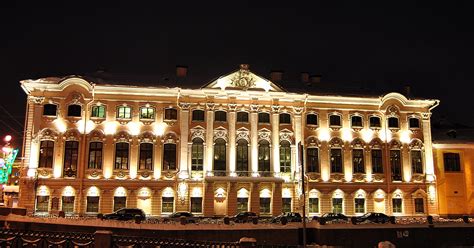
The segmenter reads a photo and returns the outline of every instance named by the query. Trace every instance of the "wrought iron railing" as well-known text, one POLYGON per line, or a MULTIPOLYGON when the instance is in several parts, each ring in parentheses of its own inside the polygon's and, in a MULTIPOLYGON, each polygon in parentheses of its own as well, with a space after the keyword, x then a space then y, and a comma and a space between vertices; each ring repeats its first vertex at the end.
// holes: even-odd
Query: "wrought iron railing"
POLYGON ((86 233, 76 233, 56 232, 34 231, 3 230, 0 230, 0 247, 9 247, 13 248, 28 247, 36 247, 40 248, 53 247, 62 247, 67 248, 71 247, 86 248, 94 248, 94 234, 86 233))

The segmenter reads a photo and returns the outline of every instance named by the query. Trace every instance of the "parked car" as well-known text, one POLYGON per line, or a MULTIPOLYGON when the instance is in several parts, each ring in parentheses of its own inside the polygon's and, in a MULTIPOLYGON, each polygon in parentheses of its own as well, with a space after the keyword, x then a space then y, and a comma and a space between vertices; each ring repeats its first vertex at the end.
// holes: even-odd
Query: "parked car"
POLYGON ((302 222, 302 218, 300 214, 296 212, 287 212, 280 214, 280 215, 273 218, 271 222, 274 223, 280 223, 282 218, 286 218, 287 222, 302 222))
POLYGON ((181 212, 175 212, 171 214, 167 217, 166 216, 165 221, 180 221, 181 217, 183 217, 187 220, 185 221, 191 223, 196 223, 197 219, 192 213, 184 211, 179 211, 181 212))
POLYGON ((105 214, 102 219, 115 220, 139 220, 141 221, 146 219, 146 216, 142 209, 136 208, 123 208, 109 214, 105 214))
POLYGON ((244 223, 252 221, 254 219, 258 219, 257 213, 251 212, 245 211, 247 212, 241 212, 237 214, 232 217, 231 216, 231 220, 237 223, 244 223))
POLYGON ((339 213, 325 213, 318 219, 319 223, 323 225, 329 222, 346 222, 348 221, 348 217, 343 214, 339 213))
POLYGON ((351 220, 353 224, 356 224, 364 222, 381 223, 386 223, 393 222, 391 217, 388 216, 382 213, 370 212, 368 213, 367 213, 362 216, 357 217, 353 217, 351 220))

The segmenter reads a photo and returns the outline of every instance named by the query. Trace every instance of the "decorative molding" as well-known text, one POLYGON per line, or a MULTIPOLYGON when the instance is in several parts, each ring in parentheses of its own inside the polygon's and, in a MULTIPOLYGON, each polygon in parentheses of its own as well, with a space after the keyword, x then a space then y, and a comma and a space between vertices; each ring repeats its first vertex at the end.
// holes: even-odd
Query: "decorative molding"
POLYGON ((243 139, 247 141, 248 142, 250 142, 250 137, 249 139, 250 134, 249 130, 248 130, 244 128, 241 128, 237 130, 236 135, 236 141, 241 140, 239 139, 243 139))
POLYGON ((278 114, 280 110, 282 107, 278 105, 273 105, 271 106, 272 112, 272 113, 277 114, 278 114))
POLYGON ((241 64, 240 67, 239 71, 230 79, 230 85, 234 87, 241 88, 246 91, 248 88, 255 87, 255 82, 256 80, 252 75, 249 70, 249 66, 246 64, 241 64))
POLYGON ((157 140, 156 139, 153 133, 148 131, 141 133, 138 137, 138 141, 141 143, 153 143, 157 140))
POLYGON ((228 139, 227 141, 227 130, 223 128, 219 128, 214 130, 214 135, 213 140, 215 141, 220 138, 224 139, 227 143, 228 139))
POLYGON ((309 136, 308 138, 307 136, 306 142, 306 146, 309 147, 319 147, 321 146, 321 142, 319 140, 316 136, 309 136))
POLYGON ((118 132, 114 137, 114 142, 127 142, 127 143, 132 141, 131 134, 130 136, 127 132, 123 131, 120 131, 122 132, 118 132))
POLYGON ((68 129, 63 136, 63 139, 67 141, 79 141, 80 135, 79 131, 76 129, 68 129))
POLYGON ((267 140, 270 144, 271 142, 271 132, 267 129, 262 129, 258 131, 258 141, 265 140, 267 140))
POLYGON ((189 111, 191 104, 189 103, 184 102, 180 102, 178 105, 180 109, 185 111, 189 111))
POLYGON ((279 137, 280 135, 280 141, 286 140, 287 141, 291 144, 294 142, 292 142, 293 138, 293 132, 292 132, 287 129, 283 129, 285 130, 280 131, 279 137))
POLYGON ((105 135, 102 130, 98 129, 94 129, 88 134, 88 138, 90 142, 95 142, 99 141, 101 142, 105 141, 105 135))
POLYGON ((344 146, 344 142, 339 138, 334 138, 329 141, 329 147, 332 148, 343 148, 344 146))
POLYGON ((198 127, 193 128, 189 131, 191 131, 191 139, 190 139, 191 141, 195 139, 195 138, 199 138, 203 140, 204 142, 205 140, 205 129, 199 126, 196 126, 198 127))
POLYGON ((228 107, 230 111, 236 111, 237 106, 238 105, 234 103, 230 103, 229 105, 228 103, 228 107))
POLYGON ((207 110, 209 111, 213 111, 215 107, 215 103, 211 102, 207 102, 206 105, 207 110))
POLYGON ((42 104, 44 102, 45 98, 46 97, 40 96, 28 96, 28 100, 35 104, 42 104))
POLYGON ((251 112, 258 112, 259 108, 259 105, 255 104, 250 104, 250 108, 251 112))
POLYGON ((299 107, 293 106, 293 111, 295 115, 301 115, 304 109, 303 107, 299 107))
POLYGON ((433 113, 427 112, 423 112, 425 113, 421 113, 422 119, 423 120, 430 120, 430 118, 432 114, 433 113))

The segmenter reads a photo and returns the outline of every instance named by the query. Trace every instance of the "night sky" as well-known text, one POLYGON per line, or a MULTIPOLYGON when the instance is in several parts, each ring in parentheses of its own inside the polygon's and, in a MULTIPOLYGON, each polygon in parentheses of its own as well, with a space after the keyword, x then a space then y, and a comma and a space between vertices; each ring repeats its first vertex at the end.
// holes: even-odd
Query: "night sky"
POLYGON ((397 1, 357 4, 352 1, 331 1, 304 3, 292 0, 280 5, 271 1, 260 3, 237 1, 206 2, 202 1, 172 1, 175 3, 129 4, 136 1, 117 1, 112 4, 73 5, 70 0, 60 4, 44 1, 31 5, 22 0, 17 3, 2 3, 0 15, 2 36, 0 57, 3 95, 0 102, 0 135, 13 134, 19 146, 23 129, 26 96, 18 83, 23 79, 93 73, 100 68, 108 72, 135 75, 163 75, 173 73, 176 65, 187 65, 197 87, 221 75, 233 71, 242 63, 249 63, 251 70, 266 77, 272 69, 284 70, 286 82, 298 83, 300 72, 306 71, 312 74, 321 74, 324 82, 336 88, 357 85, 385 90, 402 88, 410 84, 414 97, 441 99, 441 105, 434 112, 434 119, 444 119, 473 126, 474 122, 472 94, 474 86, 473 61, 474 55, 473 6, 467 2, 449 1, 439 5, 430 5, 408 1, 404 4, 397 1))

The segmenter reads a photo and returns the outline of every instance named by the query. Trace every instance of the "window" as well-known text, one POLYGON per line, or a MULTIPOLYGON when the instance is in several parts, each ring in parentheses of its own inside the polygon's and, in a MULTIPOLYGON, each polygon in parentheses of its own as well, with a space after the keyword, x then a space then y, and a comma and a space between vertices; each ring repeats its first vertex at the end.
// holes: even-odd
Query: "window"
POLYGON ((102 155, 103 143, 101 142, 90 142, 89 147, 89 155, 88 168, 91 169, 101 169, 102 165, 102 155))
POLYGON ((265 198, 261 197, 260 200, 260 214, 269 214, 270 212, 270 208, 271 198, 265 198))
POLYGON ((246 123, 248 123, 248 118, 249 120, 248 113, 246 112, 237 112, 237 122, 246 123))
POLYGON ((342 149, 341 149, 335 148, 337 149, 331 149, 330 152, 330 157, 331 173, 341 173, 343 172, 342 159, 342 149))
POLYGON ((216 139, 214 146, 214 171, 218 171, 225 172, 226 170, 226 143, 224 139, 216 139))
POLYGON ((42 140, 40 144, 40 150, 39 163, 38 167, 41 168, 52 168, 53 161, 54 143, 53 141, 46 140, 42 140))
POLYGON ((46 116, 56 116, 57 114, 57 105, 53 104, 45 104, 43 107, 43 115, 46 116))
POLYGON ((73 196, 62 196, 62 211, 64 211, 66 213, 73 213, 74 211, 74 201, 75 197, 73 196))
POLYGON ((167 120, 177 120, 177 110, 173 108, 169 108, 165 109, 165 115, 164 119, 167 120))
POLYGON ((315 114, 307 114, 306 117, 306 124, 309 125, 318 125, 318 116, 315 114))
POLYGON ((319 173, 319 153, 318 148, 307 148, 307 172, 312 172, 319 173))
POLYGON ((191 212, 194 213, 202 213, 202 197, 191 197, 191 212))
POLYGON ((192 121, 204 121, 204 111, 202 110, 193 110, 192 113, 192 121))
POLYGON ((363 149, 354 149, 352 150, 353 164, 353 172, 356 173, 365 173, 364 154, 364 153, 363 149))
POLYGON ((227 113, 224 111, 216 111, 215 114, 215 121, 226 122, 227 120, 227 113))
POLYGON ((354 127, 363 127, 362 118, 361 116, 352 116, 351 119, 351 126, 354 127))
POLYGON ((164 144, 163 163, 163 169, 164 171, 171 170, 175 170, 176 168, 176 144, 171 143, 168 143, 164 144))
POLYGON ((371 150, 372 166, 372 173, 378 174, 383 173, 382 154, 382 150, 378 149, 373 149, 371 150))
POLYGON ((64 164, 64 170, 63 172, 65 176, 71 177, 76 176, 78 159, 78 146, 79 142, 75 141, 66 141, 65 143, 64 164))
POLYGON ((319 198, 309 198, 309 213, 319 213, 319 198))
POLYGON ((380 117, 375 116, 371 116, 369 119, 369 122, 370 128, 380 128, 381 126, 381 121, 380 117))
POLYGON ((126 197, 124 196, 115 196, 114 199, 114 211, 117 211, 118 210, 126 207, 126 197))
POLYGON ((270 117, 269 113, 258 113, 258 123, 270 123, 270 117))
POLYGON ((49 196, 37 196, 36 199, 36 212, 48 212, 49 210, 49 196))
POLYGON ((116 117, 120 119, 131 119, 131 108, 127 106, 121 106, 117 108, 117 115, 116 117))
MULTIPOLYGON (((237 147, 236 168, 237 172, 247 172, 248 170, 248 143, 246 140, 242 139, 240 139, 237 143, 237 147)), ((246 175, 246 173, 242 173, 242 174, 246 175)))
POLYGON ((333 213, 342 213, 343 211, 343 199, 341 198, 332 198, 332 207, 333 213))
POLYGON ((290 143, 287 141, 282 141, 280 144, 280 172, 291 172, 291 152, 290 143))
POLYGON ((461 172, 460 159, 459 153, 445 153, 443 154, 444 162, 444 167, 446 172, 461 172))
POLYGON ((154 119, 155 117, 155 109, 152 107, 143 107, 141 108, 140 109, 140 119, 154 119))
POLYGON ((69 105, 68 108, 67 116, 70 117, 81 117, 81 106, 76 104, 71 104, 73 105, 69 105))
POLYGON ((399 121, 397 117, 389 117, 388 120, 388 127, 391 128, 399 128, 399 121))
POLYGON ((420 128, 420 122, 418 118, 412 117, 410 118, 409 119, 409 128, 420 128))
POLYGON ((240 198, 237 198, 237 212, 244 212, 248 211, 248 198, 244 197, 240 198))
POLYGON ((194 138, 193 141, 191 149, 191 167, 192 171, 202 171, 203 169, 203 140, 199 138, 194 138))
POLYGON ((266 171, 266 172, 270 171, 270 151, 269 142, 265 140, 261 140, 259 143, 258 152, 258 171, 266 171))
POLYGON ((412 150, 411 153, 411 157, 412 169, 413 173, 418 174, 423 174, 423 173, 422 154, 420 150, 412 150))
POLYGON ((115 164, 114 169, 118 169, 118 170, 122 169, 126 170, 128 169, 129 151, 129 144, 124 142, 119 142, 121 143, 116 143, 115 156, 115 164))
POLYGON ((91 117, 98 118, 105 118, 105 108, 104 106, 100 106, 96 105, 97 106, 92 106, 91 113, 91 117))
POLYGON ((392 180, 395 181, 400 181, 402 180, 401 173, 401 155, 400 150, 390 150, 390 161, 392 176, 392 180))
POLYGON ((355 209, 355 213, 365 213, 365 199, 363 198, 356 198, 354 199, 355 209))
POLYGON ((291 200, 293 199, 289 198, 282 198, 282 212, 291 212, 292 208, 291 210, 291 200))
POLYGON ((400 198, 393 198, 392 201, 392 212, 395 213, 402 213, 402 199, 400 198))
POLYGON ((424 199, 422 198, 416 198, 414 199, 415 207, 415 213, 421 214, 424 213, 424 199))
POLYGON ((97 213, 99 209, 99 196, 87 196, 86 211, 86 212, 91 213, 97 213))
POLYGON ((329 120, 329 125, 332 126, 341 126, 341 116, 337 115, 330 115, 329 120))
POLYGON ((172 213, 174 210, 174 197, 162 197, 162 213, 172 213))
POLYGON ((291 115, 287 113, 281 113, 279 116, 279 123, 282 124, 291 124, 291 115))
POLYGON ((153 144, 151 143, 141 143, 140 145, 139 164, 139 170, 153 170, 153 144))

